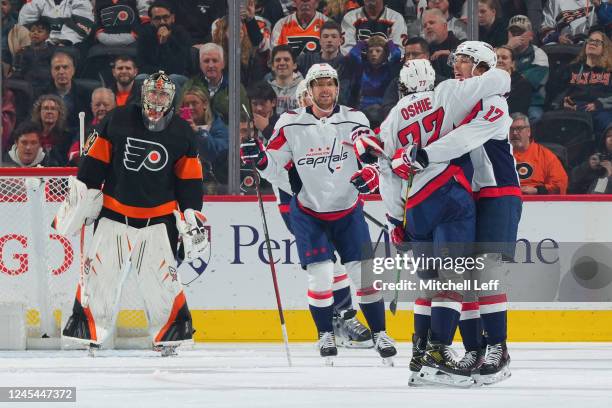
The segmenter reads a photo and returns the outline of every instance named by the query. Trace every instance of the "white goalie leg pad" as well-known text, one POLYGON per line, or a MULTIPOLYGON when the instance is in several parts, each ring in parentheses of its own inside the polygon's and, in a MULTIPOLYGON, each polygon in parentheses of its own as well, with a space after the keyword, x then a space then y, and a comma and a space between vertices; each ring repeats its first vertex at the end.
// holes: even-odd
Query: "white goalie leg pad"
POLYGON ((163 339, 176 319, 182 308, 186 307, 186 302, 174 255, 171 249, 165 224, 157 224, 140 230, 139 239, 135 247, 133 257, 133 271, 137 277, 138 285, 144 301, 147 316, 149 323, 149 330, 155 345, 161 345, 180 344, 185 340, 167 341, 163 339))
POLYGON ((362 261, 352 261, 346 263, 345 267, 349 276, 353 282, 356 288, 356 292, 357 302, 367 304, 376 302, 382 299, 382 293, 378 290, 374 288, 374 274, 370 271, 362 271, 362 261))
POLYGON ((130 255, 137 236, 138 230, 121 223, 103 218, 99 222, 93 237, 91 246, 87 253, 80 282, 80 290, 81 304, 84 309, 89 309, 95 325, 95 333, 91 333, 92 337, 92 343, 99 344, 105 343, 113 332, 113 326, 116 320, 117 305, 123 285, 129 272, 130 262, 130 255))
POLYGON ((75 177, 71 175, 68 179, 68 193, 65 200, 62 203, 52 223, 52 227, 56 229, 60 234, 68 236, 76 234, 84 224, 89 225, 97 218, 101 210, 103 202, 103 196, 101 191, 97 189, 88 189, 86 185, 75 177))
POLYGON ((334 267, 331 260, 320 262, 307 265, 308 283, 308 304, 317 307, 327 307, 333 305, 333 290, 332 292, 334 267))
POLYGON ((334 291, 346 288, 350 285, 350 281, 346 270, 344 266, 338 261, 334 262, 333 281, 333 285, 332 290, 334 291))

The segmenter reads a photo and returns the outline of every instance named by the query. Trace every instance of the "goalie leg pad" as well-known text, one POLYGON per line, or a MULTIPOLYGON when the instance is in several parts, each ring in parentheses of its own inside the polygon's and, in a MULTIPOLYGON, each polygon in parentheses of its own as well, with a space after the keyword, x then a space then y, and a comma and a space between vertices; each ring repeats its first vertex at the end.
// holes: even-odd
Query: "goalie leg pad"
POLYGON ((188 308, 177 269, 176 261, 171 248, 165 224, 156 224, 140 230, 139 240, 136 244, 133 258, 134 270, 145 305, 146 312, 149 323, 149 330, 154 339, 154 345, 160 345, 179 344, 183 341, 192 339, 193 332, 191 315, 188 308))

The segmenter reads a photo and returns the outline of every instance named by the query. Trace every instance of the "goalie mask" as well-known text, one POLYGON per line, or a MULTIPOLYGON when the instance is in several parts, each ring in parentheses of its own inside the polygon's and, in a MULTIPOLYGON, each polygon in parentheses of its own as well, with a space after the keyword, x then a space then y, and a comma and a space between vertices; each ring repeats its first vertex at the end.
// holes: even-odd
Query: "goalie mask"
POLYGON ((412 93, 430 91, 434 89, 435 79, 435 71, 429 61, 424 59, 418 59, 416 60, 410 60, 405 63, 400 72, 398 85, 401 98, 412 93))
POLYGON ((163 71, 151 75, 143 82, 142 89, 142 107, 145 124, 150 131, 160 131, 166 128, 167 125, 172 117, 173 110, 172 105, 174 98, 176 89, 175 85, 163 71))

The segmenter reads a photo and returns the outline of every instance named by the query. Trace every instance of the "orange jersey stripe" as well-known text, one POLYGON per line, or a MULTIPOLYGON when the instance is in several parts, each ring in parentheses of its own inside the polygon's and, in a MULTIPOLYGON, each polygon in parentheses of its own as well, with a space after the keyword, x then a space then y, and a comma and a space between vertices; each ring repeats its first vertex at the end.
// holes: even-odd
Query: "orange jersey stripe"
POLYGON ((95 140, 92 146, 88 149, 87 155, 103 162, 106 164, 110 163, 112 155, 112 146, 111 142, 104 138, 98 135, 95 140))
POLYGON ((103 199, 103 206, 111 210, 131 218, 138 218, 143 219, 159 217, 172 214, 173 210, 178 209, 177 202, 173 200, 163 204, 153 207, 140 207, 125 205, 109 195, 104 194, 103 199))
POLYGON ((160 331, 155 338, 155 342, 160 342, 163 337, 168 330, 174 322, 179 311, 185 305, 186 301, 185 296, 182 290, 176 297, 174 301, 170 316, 168 320, 164 326, 160 331))
POLYGON ((201 163, 198 158, 192 157, 188 157, 184 156, 178 160, 174 167, 174 171, 176 176, 181 179, 203 179, 203 172, 202 168, 201 163))

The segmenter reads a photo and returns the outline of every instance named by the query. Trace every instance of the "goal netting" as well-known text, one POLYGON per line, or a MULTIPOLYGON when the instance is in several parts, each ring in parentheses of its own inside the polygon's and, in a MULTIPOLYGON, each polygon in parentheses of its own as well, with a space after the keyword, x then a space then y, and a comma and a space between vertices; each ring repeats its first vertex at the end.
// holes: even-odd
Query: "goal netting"
MULTIPOLYGON (((54 348, 62 346, 60 332, 71 312, 81 269, 81 263, 93 232, 92 226, 87 227, 84 234, 67 237, 58 234, 51 226, 53 218, 67 192, 68 176, 76 174, 76 169, 64 168, 1 168, 0 173, 0 303, 12 305, 23 305, 27 330, 27 348, 54 348)), ((128 278, 122 291, 120 311, 117 321, 114 346, 120 348, 137 348, 150 346, 144 303, 139 295, 135 279, 128 278)))

